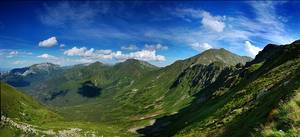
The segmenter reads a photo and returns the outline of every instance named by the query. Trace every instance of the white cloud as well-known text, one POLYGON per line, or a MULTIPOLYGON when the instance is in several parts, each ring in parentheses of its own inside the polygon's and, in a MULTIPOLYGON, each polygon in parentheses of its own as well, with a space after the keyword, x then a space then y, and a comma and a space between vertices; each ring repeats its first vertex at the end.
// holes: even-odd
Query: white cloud
POLYGON ((111 59, 113 58, 112 54, 114 53, 110 50, 98 50, 92 49, 94 48, 89 49, 85 47, 77 48, 78 47, 74 47, 70 49, 65 51, 64 54, 70 56, 79 56, 92 59, 111 59))
POLYGON ((98 50, 92 49, 94 48, 89 49, 85 47, 77 48, 78 47, 74 47, 70 49, 65 51, 64 54, 70 56, 78 56, 82 57, 86 59, 95 60, 111 59, 120 60, 124 60, 132 58, 147 61, 165 61, 166 59, 164 56, 156 54, 156 50, 143 50, 132 52, 125 54, 121 52, 123 51, 118 51, 106 50, 100 49, 102 50, 98 50))
POLYGON ((47 39, 39 42, 39 47, 52 47, 58 43, 56 37, 51 37, 47 39))
POLYGON ((19 54, 19 52, 17 51, 12 51, 10 52, 9 52, 8 56, 5 57, 10 58, 11 58, 19 54))
MULTIPOLYGON (((298 34, 289 28, 286 24, 288 17, 283 17, 278 10, 280 8, 282 2, 266 1, 252 1, 247 3, 253 14, 251 17, 247 16, 249 14, 244 14, 240 12, 237 12, 230 15, 221 15, 213 15, 210 13, 210 16, 215 17, 225 24, 222 32, 222 25, 215 31, 206 31, 209 29, 202 29, 205 27, 192 27, 194 28, 180 27, 175 28, 160 30, 151 30, 148 36, 153 39, 157 38, 170 40, 175 41, 183 45, 190 45, 190 43, 197 43, 195 42, 204 43, 209 43, 215 45, 219 47, 224 47, 224 45, 233 52, 243 54, 242 50, 244 50, 244 42, 248 40, 249 41, 255 41, 257 44, 257 46, 264 46, 269 43, 280 44, 286 44, 291 42, 297 39, 298 34)), ((183 9, 176 9, 175 11, 169 10, 173 12, 169 14, 171 14, 190 22, 198 22, 202 23, 203 19, 203 13, 209 12, 197 9, 189 8, 183 9)), ((214 23, 217 24, 223 24, 221 23, 214 23)))
POLYGON ((176 9, 175 16, 177 16, 189 22, 193 21, 190 19, 192 18, 197 19, 201 19, 201 24, 206 28, 213 31, 218 32, 223 32, 223 31, 226 26, 224 20, 225 20, 225 16, 223 17, 219 16, 215 16, 211 15, 211 13, 207 11, 202 10, 198 10, 189 8, 187 9, 176 9))
POLYGON ((144 48, 147 50, 152 50, 150 51, 157 50, 167 50, 168 48, 168 47, 161 44, 152 44, 148 45, 150 44, 145 44, 144 48))
POLYGON ((43 54, 38 56, 37 57, 45 59, 49 59, 54 60, 59 59, 57 57, 47 54, 43 54))
POLYGON ((145 50, 135 51, 137 52, 132 52, 127 54, 123 54, 121 51, 114 52, 112 53, 112 57, 117 60, 124 60, 132 58, 135 59, 147 61, 157 61, 161 62, 166 60, 166 58, 165 57, 161 55, 157 55, 156 52, 156 50, 147 50, 143 49, 145 50))
POLYGON ((18 53, 18 51, 12 51, 8 54, 11 55, 17 55, 18 53))
POLYGON ((88 49, 85 47, 78 48, 76 47, 72 47, 74 48, 65 51, 64 54, 68 55, 69 56, 81 56, 88 57, 93 55, 91 54, 93 54, 95 50, 93 48, 89 49, 88 49))
POLYGON ((59 44, 61 45, 58 47, 63 48, 67 45, 63 44, 59 44))
POLYGON ((147 61, 157 61, 161 62, 166 60, 166 58, 165 57, 161 55, 157 55, 155 50, 142 50, 134 52, 133 52, 126 54, 124 54, 120 51, 119 51, 112 53, 113 58, 117 60, 121 60, 122 61, 128 59, 135 59, 147 61))
POLYGON ((33 53, 31 52, 29 52, 25 50, 22 50, 18 49, 20 50, 8 49, 0 49, 0 59, 3 58, 10 58, 18 56, 18 57, 25 58, 25 57, 33 55, 33 53))
POLYGON ((217 32, 221 32, 223 31, 225 27, 225 23, 223 22, 222 17, 218 16, 212 16, 209 12, 205 11, 203 11, 201 15, 202 15, 202 19, 201 24, 202 22, 203 26, 217 32))
POLYGON ((143 50, 135 52, 129 54, 127 58, 132 58, 140 60, 151 61, 164 61, 167 59, 164 56, 160 55, 156 55, 156 51, 154 50, 143 50))
POLYGON ((257 47, 254 45, 249 41, 245 41, 245 42, 244 46, 246 51, 251 57, 255 57, 258 53, 258 52, 262 50, 261 48, 257 47))
POLYGON ((113 53, 111 52, 113 51, 108 49, 104 50, 103 49, 101 50, 96 50, 95 53, 98 54, 104 54, 105 55, 113 53))
POLYGON ((133 51, 138 50, 138 47, 135 45, 131 45, 127 46, 123 46, 122 45, 121 50, 133 51))
POLYGON ((192 48, 198 51, 204 51, 212 48, 214 47, 207 43, 203 43, 195 42, 197 43, 192 43, 191 46, 192 48))
MULTIPOLYGON (((274 42, 280 44, 286 44, 291 42, 295 39, 288 29, 285 25, 287 20, 284 21, 280 18, 285 18, 280 15, 276 14, 279 13, 276 9, 284 2, 280 1, 262 1, 260 2, 250 2, 250 6, 254 9, 256 16, 257 16, 255 20, 252 24, 248 29, 248 30, 252 30, 251 29, 250 27, 254 27, 253 31, 253 35, 256 36, 261 37, 272 42, 274 42)), ((248 25, 252 22, 248 23, 246 21, 245 25, 248 25)))
MULTIPOLYGON (((168 46, 164 46, 164 45, 157 43, 159 44, 145 44, 144 46, 144 50, 150 50, 148 51, 159 50, 167 50, 168 48, 168 46)), ((135 45, 130 45, 128 46, 122 46, 121 49, 123 50, 132 51, 136 51, 140 49, 135 45)))

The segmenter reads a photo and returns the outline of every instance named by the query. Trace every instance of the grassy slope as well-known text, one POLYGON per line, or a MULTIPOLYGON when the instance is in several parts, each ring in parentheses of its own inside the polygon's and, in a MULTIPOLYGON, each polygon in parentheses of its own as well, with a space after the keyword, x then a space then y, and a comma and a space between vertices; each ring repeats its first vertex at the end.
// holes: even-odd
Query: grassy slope
MULTIPOLYGON (((49 104, 56 106, 57 112, 63 116, 68 121, 87 122, 91 122, 94 124, 100 123, 120 128, 120 131, 125 133, 129 130, 146 125, 154 119, 160 116, 177 112, 181 108, 186 107, 193 98, 193 95, 199 87, 194 87, 193 92, 190 93, 190 87, 186 85, 182 84, 177 88, 170 88, 179 76, 179 75, 193 64, 202 63, 206 62, 192 60, 194 59, 198 59, 198 55, 190 59, 179 61, 171 65, 161 69, 156 68, 143 62, 140 62, 132 60, 112 66, 108 66, 100 63, 95 63, 88 66, 77 66, 65 72, 62 78, 46 81, 47 85, 40 86, 43 88, 37 86, 36 90, 43 91, 41 94, 49 92, 69 89, 70 91, 64 97, 58 97, 49 104), (80 84, 88 80, 93 81, 97 86, 104 87, 103 94, 99 97, 91 99, 81 98, 76 92, 76 90, 80 84), (63 84, 59 82, 64 80, 63 84)), ((193 73, 198 70, 189 70, 190 76, 189 76, 183 80, 187 83, 191 82, 196 77, 201 77, 200 75, 205 73, 193 73)), ((213 68, 218 71, 224 68, 217 65, 213 68)), ((209 70, 209 67, 203 67, 203 71, 208 70, 215 74, 215 71, 209 70)), ((231 60, 232 54, 231 56, 224 61, 227 62, 231 60)), ((220 60, 217 56, 213 61, 220 60)), ((194 69, 198 69, 198 65, 192 68, 194 69)), ((239 57, 238 62, 243 61, 239 57)), ((205 56, 201 56, 201 58, 206 58, 205 56)))
POLYGON ((149 73, 139 80, 132 86, 122 92, 120 92, 116 99, 123 104, 126 104, 139 107, 139 110, 150 113, 156 113, 157 111, 161 111, 169 113, 173 113, 186 106, 193 99, 193 95, 197 92, 204 86, 209 84, 208 79, 218 74, 223 69, 227 66, 234 65, 238 63, 245 63, 245 61, 249 61, 249 58, 241 57, 223 49, 212 49, 206 51, 203 53, 187 59, 178 61, 166 67, 156 71, 149 73), (185 84, 180 84, 178 87, 172 88, 173 84, 178 80, 186 82, 185 84), (193 81, 197 81, 199 86, 190 87, 193 81), (186 78, 178 79, 184 74, 186 78), (220 62, 210 65, 209 64, 215 62, 220 62), (189 73, 187 77, 185 73, 189 73))
POLYGON ((59 117, 58 115, 48 110, 38 103, 32 98, 23 94, 22 92, 16 91, 16 89, 3 82, 1 82, 1 107, 2 115, 22 121, 28 122, 34 124, 41 124, 50 121, 58 119, 59 117))
MULTIPOLYGON (((123 78, 128 77, 128 74, 135 74, 136 78, 132 78, 123 85, 116 88, 110 88, 104 91, 102 96, 90 102, 73 106, 61 107, 57 107, 58 112, 70 120, 77 120, 99 122, 121 126, 124 131, 129 130, 136 127, 140 127, 144 125, 148 125, 154 119, 166 114, 171 114, 188 105, 189 102, 193 99, 192 95, 193 93, 190 94, 188 85, 185 86, 181 84, 180 87, 172 89, 170 88, 174 82, 183 71, 191 65, 193 64, 188 58, 187 60, 179 61, 169 66, 157 70, 157 69, 150 67, 150 70, 144 70, 144 65, 138 65, 136 61, 132 60, 114 66, 114 73, 116 73, 123 78), (142 76, 140 72, 144 72, 142 76), (142 68, 138 67, 142 66, 142 68)), ((218 74, 224 67, 223 65, 219 66, 217 64, 207 67, 203 65, 203 71, 209 71, 214 74, 214 73, 218 74)), ((190 77, 197 77, 196 74, 192 73, 190 77)), ((200 76, 204 73, 198 74, 200 71, 196 73, 200 76)), ((189 79, 185 82, 193 81, 189 79)), ((100 77, 96 74, 95 78, 100 77)), ((195 65, 195 69, 197 69, 195 65)))
POLYGON ((279 103, 279 107, 277 108, 272 109, 268 117, 268 120, 266 124, 262 127, 262 131, 261 135, 269 137, 276 136, 276 137, 285 136, 296 136, 300 134, 300 89, 297 89, 295 95, 291 97, 289 101, 279 103))
POLYGON ((295 134, 299 134, 299 122, 298 120, 299 114, 296 108, 300 106, 294 100, 299 92, 300 82, 300 72, 299 45, 293 45, 282 46, 283 50, 275 56, 268 56, 271 58, 266 61, 262 60, 250 65, 246 68, 238 75, 230 78, 237 82, 229 88, 223 80, 220 81, 221 85, 215 83, 199 92, 196 98, 191 104, 174 115, 163 117, 157 120, 155 124, 140 131, 140 132, 150 136, 213 136, 249 136, 253 135, 257 136, 273 134, 277 134, 277 131, 290 135, 295 134), (212 96, 206 101, 199 101, 206 92, 210 92, 212 96), (292 109, 286 109, 287 106, 291 107, 289 101, 293 102, 292 109), (285 111, 285 115, 281 115, 282 111, 285 111), (280 110, 278 113, 272 114, 278 110, 280 110), (274 119, 269 120, 270 116, 274 119), (285 106, 284 110, 280 109, 285 106), (286 123, 287 127, 284 126, 286 123))
MULTIPOLYGON (((133 60, 129 60, 124 62, 117 64, 113 66, 109 66, 99 63, 94 63, 87 66, 77 66, 77 68, 73 68, 66 72, 64 77, 66 82, 61 89, 71 89, 75 90, 69 93, 64 97, 70 100, 77 101, 75 105, 60 105, 65 103, 62 99, 58 97, 54 104, 52 104, 59 114, 65 117, 66 121, 77 121, 84 122, 86 121, 94 123, 102 123, 113 126, 122 128, 122 132, 127 133, 129 128, 133 127, 137 124, 142 123, 148 123, 148 120, 139 120, 129 118, 139 112, 136 107, 130 107, 114 100, 113 98, 117 92, 128 87, 130 83, 134 83, 142 76, 146 73, 157 70, 157 67, 151 65, 141 61, 133 60), (75 91, 81 83, 88 80, 92 80, 98 86, 104 87, 103 88, 101 96, 94 98, 89 99, 80 97, 75 91)), ((55 83, 54 81, 49 83, 55 83)))
POLYGON ((33 136, 48 135, 44 132, 54 131, 57 134, 62 131, 67 130, 71 128, 76 128, 82 130, 77 133, 72 135, 78 136, 82 136, 85 134, 90 134, 88 135, 94 134, 99 136, 103 135, 108 136, 122 135, 123 136, 130 136, 134 135, 123 131, 119 127, 112 125, 106 125, 101 123, 79 122, 74 121, 70 122, 65 121, 64 119, 52 111, 51 111, 38 103, 30 97, 25 95, 14 88, 3 82, 1 82, 1 116, 5 116, 5 118, 8 118, 18 125, 19 127, 12 125, 12 122, 7 122, 1 123, 0 132, 0 136, 17 136, 26 135, 33 136), (32 130, 36 130, 39 132, 35 133, 31 131, 25 131, 27 126, 32 127, 32 130))

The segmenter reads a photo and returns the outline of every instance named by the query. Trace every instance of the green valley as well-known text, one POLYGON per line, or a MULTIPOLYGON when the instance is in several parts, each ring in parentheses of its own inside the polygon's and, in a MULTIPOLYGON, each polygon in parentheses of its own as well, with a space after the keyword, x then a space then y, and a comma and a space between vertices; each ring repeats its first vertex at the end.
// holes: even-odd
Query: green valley
POLYGON ((144 61, 129 59, 111 66, 100 62, 63 67, 49 63, 38 64, 19 69, 14 69, 2 75, 1 90, 1 136, 18 136, 22 135, 33 136, 65 136, 156 136, 160 137, 175 136, 215 136, 219 137, 262 136, 296 136, 300 134, 299 118, 300 64, 300 45, 299 40, 287 45, 267 45, 254 59, 234 54, 224 49, 209 49, 200 54, 184 60, 179 60, 166 67, 157 67, 144 61))
POLYGON ((0 100, 0 137, 300 137, 300 0, 1 0, 0 5, 0 100))

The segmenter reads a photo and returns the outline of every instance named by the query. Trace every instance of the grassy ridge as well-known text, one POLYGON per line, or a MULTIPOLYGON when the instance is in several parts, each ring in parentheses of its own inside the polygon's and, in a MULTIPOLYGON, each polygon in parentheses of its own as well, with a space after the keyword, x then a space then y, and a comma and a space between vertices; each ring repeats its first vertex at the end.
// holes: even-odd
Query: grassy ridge
POLYGON ((34 124, 41 124, 49 121, 61 119, 60 118, 57 114, 53 113, 55 112, 50 111, 37 102, 32 98, 23 94, 23 93, 16 91, 16 89, 9 85, 3 82, 1 82, 1 111, 4 116, 20 120, 21 121, 25 121, 34 124))
POLYGON ((300 85, 300 73, 299 45, 288 45, 280 46, 281 49, 276 52, 281 54, 275 55, 265 51, 261 52, 255 60, 251 62, 244 68, 236 71, 234 75, 224 77, 217 80, 206 88, 200 90, 195 96, 195 98, 188 107, 181 109, 178 113, 157 119, 153 125, 138 131, 147 136, 222 136, 226 137, 255 136, 273 136, 277 135, 288 136, 292 136, 299 135, 300 128, 298 119, 299 115, 298 110, 299 104, 296 103, 300 85))

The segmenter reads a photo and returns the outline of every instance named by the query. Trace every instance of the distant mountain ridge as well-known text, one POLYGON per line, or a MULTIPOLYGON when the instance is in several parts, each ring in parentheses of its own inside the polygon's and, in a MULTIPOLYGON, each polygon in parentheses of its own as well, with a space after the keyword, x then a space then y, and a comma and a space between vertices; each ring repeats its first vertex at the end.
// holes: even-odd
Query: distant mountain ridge
MULTIPOLYGON (((76 91, 82 83, 90 81, 96 85, 94 86, 100 87, 104 90, 111 87, 117 88, 114 85, 119 82, 119 88, 125 86, 127 84, 131 85, 137 82, 149 73, 149 75, 158 74, 165 71, 172 72, 171 76, 164 76, 170 78, 169 82, 175 81, 177 76, 192 65, 202 64, 203 65, 208 65, 214 62, 222 63, 226 66, 232 66, 238 63, 245 64, 245 62, 250 60, 250 58, 239 56, 224 49, 210 49, 193 57, 179 61, 179 64, 175 63, 164 68, 160 68, 144 61, 133 59, 129 59, 114 65, 108 65, 100 62, 96 62, 87 64, 80 64, 69 67, 63 67, 50 63, 35 64, 31 66, 11 70, 9 74, 2 76, 3 79, 14 86, 19 87, 28 92, 28 94, 34 96, 44 102, 57 102, 54 104, 61 104, 62 98, 67 98, 76 95, 77 97, 76 91), (64 80, 64 84, 58 82, 64 80), (61 99, 56 99, 55 98, 61 96, 61 99)), ((151 82, 147 80, 142 80, 145 84, 151 82)), ((66 104, 72 103, 77 101, 72 101, 66 104)), ((170 85, 168 84, 163 86, 170 85)))
POLYGON ((202 89, 208 86, 212 83, 216 81, 220 77, 224 77, 223 75, 231 73, 239 69, 234 66, 239 63, 244 64, 251 59, 248 57, 243 57, 232 53, 224 49, 210 49, 188 59, 183 60, 179 60, 170 65, 160 69, 143 77, 128 89, 125 89, 117 95, 117 100, 122 103, 135 102, 140 108, 152 106, 160 106, 150 111, 162 110, 166 113, 172 112, 177 110, 185 106, 190 102, 194 95, 198 93, 202 89), (128 97, 129 94, 133 97, 128 97), (156 99, 159 98, 159 101, 156 99))
POLYGON ((41 72, 49 72, 53 70, 59 69, 60 66, 52 63, 50 63, 46 62, 48 63, 43 63, 31 65, 32 66, 22 68, 18 68, 10 70, 10 73, 12 73, 16 75, 22 75, 27 76, 25 75, 33 74, 41 72))

